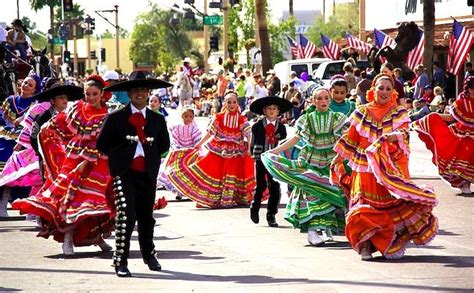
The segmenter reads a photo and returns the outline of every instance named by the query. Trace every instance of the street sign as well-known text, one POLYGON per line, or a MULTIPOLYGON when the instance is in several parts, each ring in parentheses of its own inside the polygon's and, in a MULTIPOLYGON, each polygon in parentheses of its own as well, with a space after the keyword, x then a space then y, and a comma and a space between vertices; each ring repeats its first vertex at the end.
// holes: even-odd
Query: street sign
POLYGON ((60 38, 58 38, 57 37, 53 39, 53 44, 58 45, 62 45, 64 44, 64 40, 60 38))
POLYGON ((222 18, 222 16, 218 15, 205 15, 203 20, 203 24, 206 25, 220 25, 223 23, 222 18))
POLYGON ((250 49, 250 54, 251 64, 255 65, 263 63, 262 62, 261 49, 256 47, 254 47, 250 49))

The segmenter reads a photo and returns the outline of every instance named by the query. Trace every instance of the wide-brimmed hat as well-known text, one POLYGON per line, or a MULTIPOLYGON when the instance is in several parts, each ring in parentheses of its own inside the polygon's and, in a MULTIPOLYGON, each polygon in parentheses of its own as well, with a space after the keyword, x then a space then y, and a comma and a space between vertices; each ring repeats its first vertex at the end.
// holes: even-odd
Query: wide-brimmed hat
POLYGON ((53 84, 50 89, 44 91, 37 94, 32 97, 33 98, 40 102, 48 101, 58 96, 65 95, 68 97, 68 101, 73 101, 78 100, 83 98, 84 92, 83 88, 71 85, 53 84))
POLYGON ((250 111, 257 114, 262 115, 264 114, 263 109, 267 106, 274 105, 278 106, 280 111, 278 112, 281 114, 286 112, 292 109, 293 107, 292 103, 289 101, 285 99, 279 97, 273 96, 269 96, 267 97, 259 98, 250 104, 250 111))
POLYGON ((152 89, 172 87, 172 84, 162 80, 154 78, 147 78, 145 72, 139 71, 134 71, 129 76, 128 80, 119 82, 113 85, 107 87, 103 89, 106 91, 128 91, 134 88, 145 88, 152 89))
POLYGON ((185 63, 191 63, 191 59, 189 57, 185 57, 182 62, 185 63))
POLYGON ((14 26, 21 26, 26 33, 27 29, 23 22, 21 21, 23 20, 18 19, 14 19, 11 24, 14 26))

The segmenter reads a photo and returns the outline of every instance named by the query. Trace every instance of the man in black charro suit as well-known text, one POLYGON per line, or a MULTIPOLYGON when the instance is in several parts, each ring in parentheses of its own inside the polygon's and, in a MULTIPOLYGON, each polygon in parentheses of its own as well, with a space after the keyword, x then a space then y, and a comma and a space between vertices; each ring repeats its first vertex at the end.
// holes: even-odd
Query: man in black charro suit
POLYGON ((123 108, 110 114, 106 120, 97 141, 97 149, 108 155, 110 173, 113 178, 113 189, 116 195, 117 216, 116 221, 116 250, 114 254, 114 264, 117 277, 132 277, 128 267, 128 260, 130 245, 130 240, 136 221, 138 222, 138 238, 143 260, 148 266, 150 270, 161 271, 161 266, 156 258, 153 241, 153 232, 155 221, 153 217, 153 207, 155 200, 156 180, 160 164, 161 155, 169 150, 170 143, 169 136, 165 120, 162 116, 146 108, 150 89, 169 87, 173 85, 158 79, 147 79, 143 72, 133 72, 130 76, 129 80, 117 83, 104 89, 106 91, 127 91, 131 102, 123 108))

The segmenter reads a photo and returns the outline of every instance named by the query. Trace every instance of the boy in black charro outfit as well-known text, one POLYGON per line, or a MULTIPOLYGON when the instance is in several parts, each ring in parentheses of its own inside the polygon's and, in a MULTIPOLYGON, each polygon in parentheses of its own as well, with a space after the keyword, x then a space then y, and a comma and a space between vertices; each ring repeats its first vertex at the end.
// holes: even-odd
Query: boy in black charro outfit
POLYGON ((257 121, 252 127, 252 138, 250 146, 255 162, 255 167, 256 185, 253 202, 250 207, 250 218, 255 224, 259 223, 259 211, 264 191, 268 187, 270 195, 267 206, 267 212, 266 219, 270 227, 279 227, 275 219, 275 215, 278 211, 278 206, 281 194, 279 183, 273 180, 273 178, 264 166, 259 156, 264 152, 272 149, 277 146, 279 141, 285 139, 287 135, 285 126, 277 120, 278 116, 292 108, 292 104, 287 100, 277 97, 265 97, 255 100, 250 106, 250 110, 257 114, 264 115, 264 117, 257 121))

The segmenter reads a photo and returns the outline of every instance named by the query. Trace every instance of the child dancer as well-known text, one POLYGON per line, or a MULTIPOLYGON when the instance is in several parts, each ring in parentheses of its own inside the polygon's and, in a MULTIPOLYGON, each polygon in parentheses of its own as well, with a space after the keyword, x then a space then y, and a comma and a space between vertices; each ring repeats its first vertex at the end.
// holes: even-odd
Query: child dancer
POLYGON ((331 99, 329 109, 334 112, 344 113, 343 114, 348 117, 355 110, 356 106, 354 102, 347 99, 348 89, 348 84, 344 76, 340 75, 335 75, 331 80, 331 87, 330 91, 331 95, 331 99))
POLYGON ((255 186, 255 180, 252 159, 249 155, 250 126, 246 118, 240 113, 236 93, 230 92, 224 96, 224 106, 221 112, 217 114, 211 122, 207 133, 199 142, 194 149, 185 149, 176 152, 184 152, 183 157, 168 172, 168 176, 172 184, 180 193, 184 194, 197 203, 198 207, 227 208, 239 205, 248 205, 252 198, 252 191, 255 186), (199 157, 198 150, 210 139, 206 146, 208 153, 204 156, 199 157))
POLYGON ((464 82, 463 90, 459 95, 458 99, 453 103, 449 114, 443 114, 433 113, 412 123, 412 124, 427 147, 433 154, 433 163, 438 166, 439 173, 443 179, 447 181, 452 187, 461 189, 462 194, 466 195, 471 194, 470 186, 474 181, 474 157, 473 153, 474 145, 474 77, 470 76, 464 82), (452 122, 456 123, 448 124, 452 122))
POLYGON ((336 142, 343 133, 346 116, 341 113, 332 112, 329 108, 330 97, 328 89, 321 88, 314 90, 313 104, 316 110, 300 117, 297 121, 297 131, 295 135, 279 146, 262 155, 262 162, 270 173, 276 178, 294 186, 289 203, 286 208, 285 219, 303 232, 308 232, 308 242, 312 245, 318 245, 332 239, 332 231, 338 231, 344 229, 344 220, 343 216, 335 212, 337 208, 345 208, 347 204, 344 194, 337 186, 332 186, 329 181, 329 166, 336 154, 332 149, 336 142), (290 160, 276 154, 288 149, 296 144, 300 139, 303 143, 303 147, 296 160, 290 160), (317 230, 322 230, 319 236, 317 230))
POLYGON ((270 195, 268 200, 266 220, 270 227, 279 227, 275 219, 275 215, 278 211, 278 206, 281 195, 279 183, 275 181, 269 172, 265 168, 261 160, 260 155, 265 152, 277 146, 279 141, 285 139, 287 135, 285 126, 277 120, 279 115, 292 109, 293 105, 287 100, 277 97, 266 97, 255 100, 250 106, 250 110, 256 114, 265 116, 258 120, 252 127, 252 138, 250 147, 255 161, 256 186, 252 203, 250 209, 250 218, 255 224, 259 223, 259 211, 264 191, 268 188, 270 195))
MULTIPOLYGON (((201 139, 201 132, 194 120, 194 110, 187 104, 183 109, 181 113, 181 117, 183 121, 183 124, 176 125, 172 126, 170 130, 172 141, 172 148, 175 150, 186 148, 194 148, 201 139)), ((167 177, 166 168, 173 168, 173 165, 177 164, 178 161, 182 159, 183 152, 170 152, 166 160, 166 166, 165 171, 160 173, 159 177, 159 181, 169 190, 173 191, 177 193, 176 198, 177 200, 181 200, 184 196, 180 193, 174 188, 167 177)))

